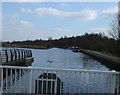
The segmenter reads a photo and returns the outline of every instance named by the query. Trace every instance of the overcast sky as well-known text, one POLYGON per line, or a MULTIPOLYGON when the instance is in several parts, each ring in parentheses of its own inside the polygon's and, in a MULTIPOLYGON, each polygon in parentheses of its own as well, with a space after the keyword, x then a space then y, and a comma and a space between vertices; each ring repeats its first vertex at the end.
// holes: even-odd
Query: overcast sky
POLYGON ((114 2, 98 2, 74 2, 76 3, 70 2, 65 3, 65 2, 62 3, 58 2, 56 3, 52 2, 46 3, 48 2, 32 3, 34 2, 30 3, 26 2, 27 3, 13 2, 3 2, 2 5, 2 14, 0 15, 0 19, 2 22, 2 40, 6 41, 21 40, 25 40, 30 39, 28 40, 43 39, 47 39, 50 37, 54 38, 58 38, 66 36, 73 36, 82 35, 86 33, 86 32, 90 33, 94 32, 93 33, 105 32, 103 33, 108 34, 109 24, 114 15, 117 13, 118 9, 118 4, 114 2))

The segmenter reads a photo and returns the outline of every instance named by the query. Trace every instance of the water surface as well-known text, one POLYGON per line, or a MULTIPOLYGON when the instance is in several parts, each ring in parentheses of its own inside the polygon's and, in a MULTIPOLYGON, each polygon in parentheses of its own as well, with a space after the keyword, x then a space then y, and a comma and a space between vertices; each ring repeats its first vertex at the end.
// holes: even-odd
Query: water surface
POLYGON ((32 49, 33 56, 34 58, 34 62, 32 64, 33 67, 37 67, 52 68, 61 68, 76 69, 80 69, 95 70, 109 70, 108 68, 103 65, 99 62, 90 57, 89 56, 79 52, 80 53, 72 52, 71 50, 65 49, 52 48, 50 49, 32 49))

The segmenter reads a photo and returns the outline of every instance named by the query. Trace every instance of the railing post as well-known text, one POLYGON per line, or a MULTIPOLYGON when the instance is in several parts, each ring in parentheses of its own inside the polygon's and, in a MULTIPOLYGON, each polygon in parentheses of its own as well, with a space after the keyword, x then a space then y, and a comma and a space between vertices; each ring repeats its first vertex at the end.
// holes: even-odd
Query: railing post
POLYGON ((32 57, 32 51, 30 49, 30 57, 32 57))
POLYGON ((0 50, 0 67, 2 64, 2 55, 0 50))
POLYGON ((21 54, 23 60, 23 50, 21 48, 21 54))
POLYGON ((120 74, 118 74, 118 93, 117 94, 119 95, 120 93, 120 74))
POLYGON ((20 53, 19 49, 17 49, 18 53, 18 58, 20 61, 20 53))
POLYGON ((3 91, 3 68, 0 68, 0 77, 1 83, 0 88, 1 86, 0 91, 0 95, 2 95, 3 91))
POLYGON ((26 59, 28 56, 28 50, 26 50, 26 59))
POLYGON ((27 57, 30 57, 29 50, 27 52, 27 57))
POLYGON ((14 50, 15 56, 15 60, 17 60, 17 53, 15 49, 14 50))
POLYGON ((32 74, 33 70, 34 69, 30 68, 30 76, 29 80, 30 78, 30 82, 29 85, 30 83, 29 88, 29 93, 32 93, 32 74))
POLYGON ((24 52, 24 48, 22 51, 23 51, 23 58, 25 58, 24 52))
MULTIPOLYGON (((57 79, 57 75, 56 74, 55 77, 55 84, 54 93, 57 94, 58 93, 57 90, 57 81, 58 83, 57 79)), ((57 74, 57 72, 55 73, 57 74)))
POLYGON ((24 50, 24 58, 26 58, 26 50, 24 50))
POLYGON ((116 78, 116 85, 115 94, 118 95, 120 94, 120 75, 118 74, 116 78))
POLYGON ((5 50, 6 60, 6 64, 8 61, 8 55, 7 50, 5 50))
POLYGON ((13 57, 12 50, 10 50, 11 56, 11 61, 13 61, 13 57))

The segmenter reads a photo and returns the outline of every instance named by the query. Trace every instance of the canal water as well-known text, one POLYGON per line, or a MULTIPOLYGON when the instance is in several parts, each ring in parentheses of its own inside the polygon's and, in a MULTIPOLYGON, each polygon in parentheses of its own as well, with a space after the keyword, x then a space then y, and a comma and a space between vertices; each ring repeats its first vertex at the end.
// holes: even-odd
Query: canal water
POLYGON ((35 60, 34 61, 32 64, 33 67, 37 67, 52 68, 63 68, 67 69, 65 68, 70 69, 80 69, 95 70, 105 70, 103 71, 109 70, 108 68, 103 65, 99 62, 90 57, 89 56, 79 52, 71 52, 73 51, 66 49, 52 48, 50 49, 32 49, 32 52, 35 60))
MULTIPOLYGON (((109 71, 110 69, 106 67, 106 66, 95 60, 89 56, 80 52, 72 52, 71 50, 67 49, 53 48, 49 48, 51 49, 30 49, 32 50, 32 54, 34 58, 34 62, 32 63, 32 67, 36 67, 49 68, 58 68, 73 69, 79 69, 92 70, 96 70, 109 71)), ((7 48, 1 48, 4 49, 9 49, 7 48)), ((13 48, 8 48, 11 49, 15 49, 13 48)), ((21 49, 23 48, 19 48, 17 49, 21 49)))

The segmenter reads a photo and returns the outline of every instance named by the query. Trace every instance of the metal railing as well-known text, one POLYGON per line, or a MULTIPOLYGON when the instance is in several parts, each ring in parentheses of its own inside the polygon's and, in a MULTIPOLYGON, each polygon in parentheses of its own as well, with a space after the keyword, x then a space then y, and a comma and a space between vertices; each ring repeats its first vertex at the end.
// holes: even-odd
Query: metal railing
POLYGON ((18 60, 30 57, 32 57, 32 51, 31 50, 21 49, 5 49, 0 51, 0 55, 2 63, 8 63, 9 62, 18 60))
POLYGON ((28 67, 23 67, 7 66, 4 66, 0 67, 0 83, 1 85, 0 89, 1 93, 38 93, 45 94, 56 93, 59 95, 62 93, 67 93, 71 94, 76 93, 116 93, 116 94, 120 93, 120 74, 119 72, 111 71, 106 71, 88 70, 74 69, 70 69, 46 68, 28 67), (56 87, 58 89, 58 93, 56 89, 56 87), (61 82, 58 82, 58 78, 59 80, 61 82))

